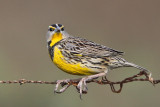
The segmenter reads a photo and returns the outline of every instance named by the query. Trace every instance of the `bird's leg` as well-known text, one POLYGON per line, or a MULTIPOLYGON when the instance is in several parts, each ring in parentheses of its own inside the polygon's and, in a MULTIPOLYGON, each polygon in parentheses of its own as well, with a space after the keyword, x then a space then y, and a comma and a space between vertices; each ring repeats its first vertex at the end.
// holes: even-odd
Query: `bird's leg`
POLYGON ((99 77, 106 76, 106 72, 104 72, 97 74, 88 76, 81 79, 78 84, 77 87, 79 89, 80 97, 80 99, 82 95, 82 91, 87 91, 88 89, 86 83, 88 81, 99 77))
POLYGON ((67 83, 70 81, 70 79, 65 79, 65 80, 57 80, 56 82, 57 82, 56 87, 55 86, 54 93, 61 93, 64 92, 71 85, 67 83), (61 85, 63 88, 58 91, 57 92, 59 85, 61 85), (66 85, 65 87, 62 86, 66 85), (67 84, 67 85, 66 84, 67 84))

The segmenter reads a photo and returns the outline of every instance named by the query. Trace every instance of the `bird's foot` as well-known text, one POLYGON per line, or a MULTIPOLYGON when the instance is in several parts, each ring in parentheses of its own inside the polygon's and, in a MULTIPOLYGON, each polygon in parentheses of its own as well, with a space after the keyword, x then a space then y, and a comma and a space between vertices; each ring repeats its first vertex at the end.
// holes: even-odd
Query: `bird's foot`
POLYGON ((54 93, 61 93, 65 91, 70 85, 69 83, 70 79, 67 79, 63 80, 59 80, 55 81, 57 82, 56 86, 54 90, 54 93), (58 90, 60 84, 63 88, 59 89, 59 92, 58 90), (66 85, 66 86, 65 87, 65 85, 66 85))
POLYGON ((82 78, 79 82, 77 86, 77 88, 79 91, 80 95, 80 99, 82 99, 82 94, 87 93, 88 87, 87 89, 87 84, 86 83, 87 77, 83 77, 85 78, 82 78))
POLYGON ((88 90, 86 82, 89 81, 93 79, 97 79, 99 77, 106 76, 106 73, 104 72, 102 73, 101 73, 89 76, 82 78, 79 82, 77 86, 77 88, 79 91, 80 95, 80 99, 82 99, 82 94, 83 94, 87 93, 87 89, 88 90))

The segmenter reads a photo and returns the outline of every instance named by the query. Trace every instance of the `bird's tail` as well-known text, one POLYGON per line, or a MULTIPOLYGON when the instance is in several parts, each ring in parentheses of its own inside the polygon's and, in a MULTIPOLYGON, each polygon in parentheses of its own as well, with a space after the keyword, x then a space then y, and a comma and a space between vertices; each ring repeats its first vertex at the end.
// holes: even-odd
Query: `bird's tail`
POLYGON ((148 70, 140 66, 133 63, 127 62, 125 62, 125 66, 128 67, 134 67, 142 71, 144 71, 150 74, 151 76, 151 72, 148 70))

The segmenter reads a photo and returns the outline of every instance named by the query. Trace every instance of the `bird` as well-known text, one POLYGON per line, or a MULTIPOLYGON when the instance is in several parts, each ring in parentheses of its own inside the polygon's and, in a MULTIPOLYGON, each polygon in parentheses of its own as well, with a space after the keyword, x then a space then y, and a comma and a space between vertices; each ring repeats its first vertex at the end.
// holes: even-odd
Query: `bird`
MULTIPOLYGON (((81 92, 89 90, 88 89, 86 83, 86 81, 94 79, 100 77, 106 76, 108 72, 116 68, 125 67, 133 67, 146 72, 151 78, 151 72, 148 70, 140 66, 133 63, 127 61, 123 58, 122 57, 124 53, 124 52, 116 50, 100 44, 94 42, 80 37, 73 36, 67 33, 64 28, 64 25, 60 24, 53 24, 48 27, 48 30, 46 35, 48 52, 51 59, 54 64, 63 71, 70 74, 75 75, 86 76, 82 78, 81 79, 78 84, 77 87, 79 89, 80 97, 83 93, 81 92)), ((58 91, 58 88, 61 83, 65 81, 65 82, 69 80, 67 79, 65 80, 61 80, 57 81, 57 84, 55 90, 53 91, 58 93, 63 91, 62 90, 58 91)))

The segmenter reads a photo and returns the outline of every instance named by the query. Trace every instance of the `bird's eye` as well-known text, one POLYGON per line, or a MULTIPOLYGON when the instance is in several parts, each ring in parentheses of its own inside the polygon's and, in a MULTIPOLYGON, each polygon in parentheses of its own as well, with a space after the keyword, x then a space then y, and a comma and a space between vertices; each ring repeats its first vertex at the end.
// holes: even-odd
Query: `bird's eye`
POLYGON ((64 27, 60 29, 62 30, 60 31, 64 31, 64 27))
POLYGON ((54 31, 54 29, 53 28, 49 28, 49 31, 54 31))

